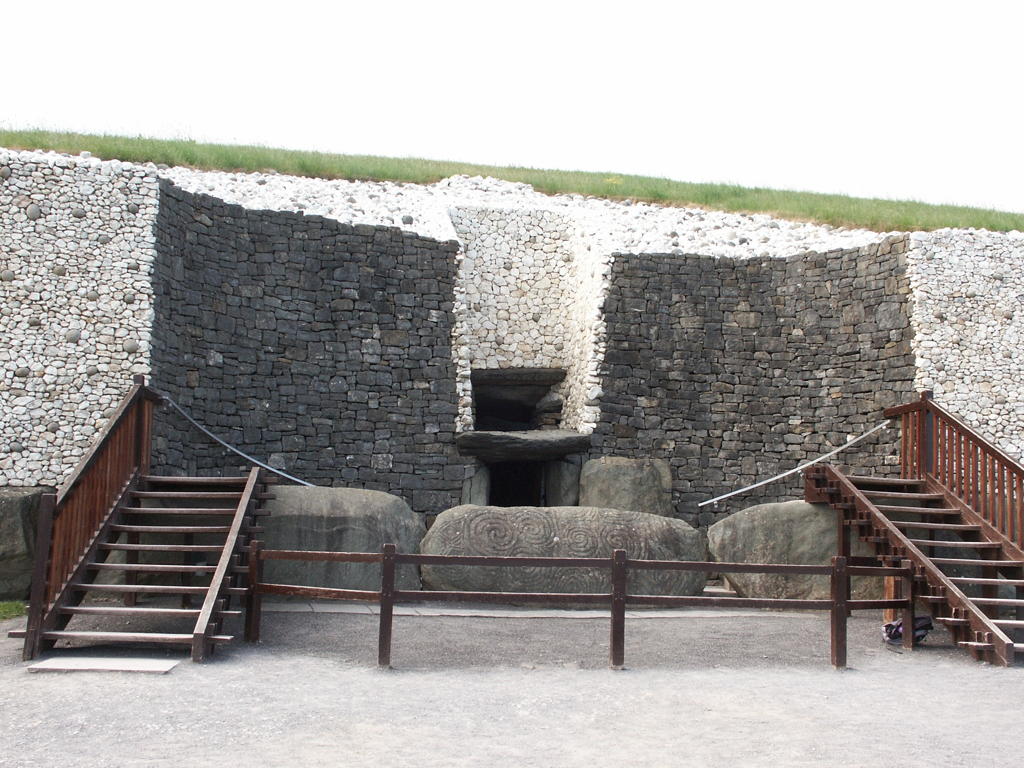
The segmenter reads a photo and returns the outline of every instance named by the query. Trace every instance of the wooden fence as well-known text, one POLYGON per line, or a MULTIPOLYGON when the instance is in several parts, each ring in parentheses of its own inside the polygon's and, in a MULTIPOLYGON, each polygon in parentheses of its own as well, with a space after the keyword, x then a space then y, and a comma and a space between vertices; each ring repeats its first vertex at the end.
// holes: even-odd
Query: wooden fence
MULTIPOLYGON (((847 619, 851 610, 874 609, 900 609, 904 627, 914 627, 914 582, 910 561, 903 561, 900 568, 862 564, 859 558, 834 557, 830 565, 802 565, 640 560, 628 558, 625 550, 615 550, 611 558, 581 558, 450 556, 397 553, 394 544, 385 544, 380 553, 362 553, 263 549, 256 540, 250 546, 246 639, 255 643, 260 637, 262 597, 267 594, 379 603, 378 666, 390 667, 394 604, 399 603, 432 602, 469 602, 609 605, 610 611, 609 665, 616 670, 624 667, 625 610, 628 604, 676 607, 768 608, 830 611, 831 663, 837 668, 845 668, 847 661, 847 619), (395 586, 395 567, 403 564, 526 567, 602 568, 610 571, 609 593, 550 593, 398 590, 395 586), (628 592, 629 570, 668 570, 733 573, 829 575, 832 593, 829 599, 790 599, 701 596, 636 595, 628 592), (380 590, 354 590, 263 582, 263 563, 267 560, 295 560, 350 563, 381 563, 380 590), (901 590, 899 598, 880 600, 854 600, 850 598, 850 577, 856 575, 900 578, 901 590)), ((903 632, 904 648, 912 648, 913 631, 903 632)))

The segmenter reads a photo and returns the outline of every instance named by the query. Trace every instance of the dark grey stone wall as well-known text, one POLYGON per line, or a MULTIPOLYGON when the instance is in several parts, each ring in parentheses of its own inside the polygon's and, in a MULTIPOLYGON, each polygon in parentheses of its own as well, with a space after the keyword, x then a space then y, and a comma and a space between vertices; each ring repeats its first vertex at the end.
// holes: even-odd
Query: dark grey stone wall
MULTIPOLYGON (((435 512, 457 504, 470 462, 459 457, 453 444, 457 406, 451 348, 456 242, 438 242, 395 228, 345 225, 320 217, 287 212, 247 210, 204 195, 190 194, 163 180, 156 228, 157 260, 154 277, 153 381, 210 429, 242 450, 311 482, 388 491, 402 496, 416 512, 435 512)), ((155 442, 158 467, 175 473, 215 473, 241 465, 238 459, 167 411, 159 419, 155 442)))
MULTIPOLYGON (((671 465, 676 516, 703 527, 748 505, 800 497, 803 484, 798 475, 699 511, 696 503, 787 470, 835 447, 883 420, 882 409, 913 397, 914 361, 908 310, 909 283, 906 274, 907 239, 901 235, 867 248, 774 259, 741 260, 690 255, 643 254, 617 256, 605 309, 609 342, 602 370, 602 412, 590 455, 649 456, 666 459, 671 465)), ((878 474, 895 474, 894 432, 888 431, 837 456, 834 463, 878 474)))

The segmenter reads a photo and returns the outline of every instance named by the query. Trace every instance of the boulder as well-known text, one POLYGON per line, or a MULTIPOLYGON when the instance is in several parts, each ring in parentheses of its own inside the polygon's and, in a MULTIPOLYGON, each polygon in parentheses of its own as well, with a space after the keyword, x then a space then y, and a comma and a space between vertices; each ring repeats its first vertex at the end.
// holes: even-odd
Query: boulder
MULTIPOLYGON (((706 561, 707 551, 704 535, 680 520, 638 512, 588 507, 501 507, 464 505, 441 512, 421 544, 421 553, 437 555, 530 556, 557 557, 610 557, 615 549, 625 549, 630 559, 706 561)), ((431 590, 580 593, 606 593, 610 590, 609 569, 442 566, 423 566, 424 585, 431 590)), ((629 573, 628 589, 633 594, 690 595, 701 593, 707 578, 703 572, 634 570, 629 573)))
POLYGON ((27 600, 31 583, 36 523, 40 499, 44 493, 53 491, 49 488, 0 488, 0 600, 27 600))
POLYGON ((477 457, 486 462, 541 461, 560 458, 568 454, 582 452, 590 447, 591 439, 589 435, 583 435, 573 430, 553 430, 491 431, 471 431, 458 434, 456 438, 456 445, 462 455, 477 457))
POLYGON ((579 502, 581 506, 600 506, 623 510, 630 510, 668 517, 673 515, 671 470, 667 462, 660 459, 638 459, 619 457, 604 457, 588 461, 584 464, 580 478, 580 497, 579 502))
MULTIPOLYGON (((346 488, 278 486, 274 489, 275 498, 267 503, 267 509, 271 514, 264 519, 265 532, 261 537, 266 548, 380 553, 383 543, 394 543, 399 552, 415 553, 425 531, 424 521, 401 498, 384 492, 346 488)), ((354 589, 380 589, 380 568, 378 564, 276 561, 265 562, 264 577, 267 582, 354 589)), ((419 577, 415 566, 400 566, 396 573, 396 585, 402 589, 420 589, 419 577)))
MULTIPOLYGON (((801 501, 762 504, 746 508, 711 526, 708 530, 709 548, 713 560, 720 562, 795 564, 828 564, 837 551, 836 511, 824 504, 813 504, 801 501)), ((831 596, 829 576, 742 573, 722 574, 740 596, 760 598, 827 599, 831 596)), ((852 594, 859 599, 881 599, 883 592, 882 579, 875 577, 859 577, 852 580, 852 594)), ((870 556, 874 553, 870 546, 854 539, 853 555, 870 556)))

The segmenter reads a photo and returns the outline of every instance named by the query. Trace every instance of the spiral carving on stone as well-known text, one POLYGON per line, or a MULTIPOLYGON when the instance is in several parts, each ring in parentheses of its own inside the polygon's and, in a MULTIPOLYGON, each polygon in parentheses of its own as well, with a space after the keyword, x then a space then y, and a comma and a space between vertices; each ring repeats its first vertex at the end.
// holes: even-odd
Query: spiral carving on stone
MULTIPOLYGON (((643 513, 584 507, 479 507, 467 505, 441 513, 420 546, 425 554, 608 558, 615 549, 624 549, 631 559, 706 560, 706 548, 702 534, 678 520, 643 513)), ((423 579, 432 589, 480 591, 609 593, 611 572, 607 568, 542 567, 488 567, 436 565, 423 567, 423 579)), ((704 573, 684 571, 651 571, 634 569, 629 572, 629 592, 633 594, 697 594, 703 589, 704 573)))

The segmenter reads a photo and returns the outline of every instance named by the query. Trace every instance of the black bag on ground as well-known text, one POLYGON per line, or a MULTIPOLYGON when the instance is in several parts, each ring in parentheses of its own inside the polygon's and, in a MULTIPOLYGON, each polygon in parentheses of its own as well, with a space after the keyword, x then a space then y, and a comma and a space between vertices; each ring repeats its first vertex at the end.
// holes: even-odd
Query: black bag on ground
MULTIPOLYGON (((913 636, 914 644, 919 644, 925 639, 929 631, 933 630, 933 624, 930 616, 920 616, 914 618, 913 636)), ((902 643, 903 631, 902 618, 895 621, 883 624, 882 630, 885 641, 889 643, 902 643)))

